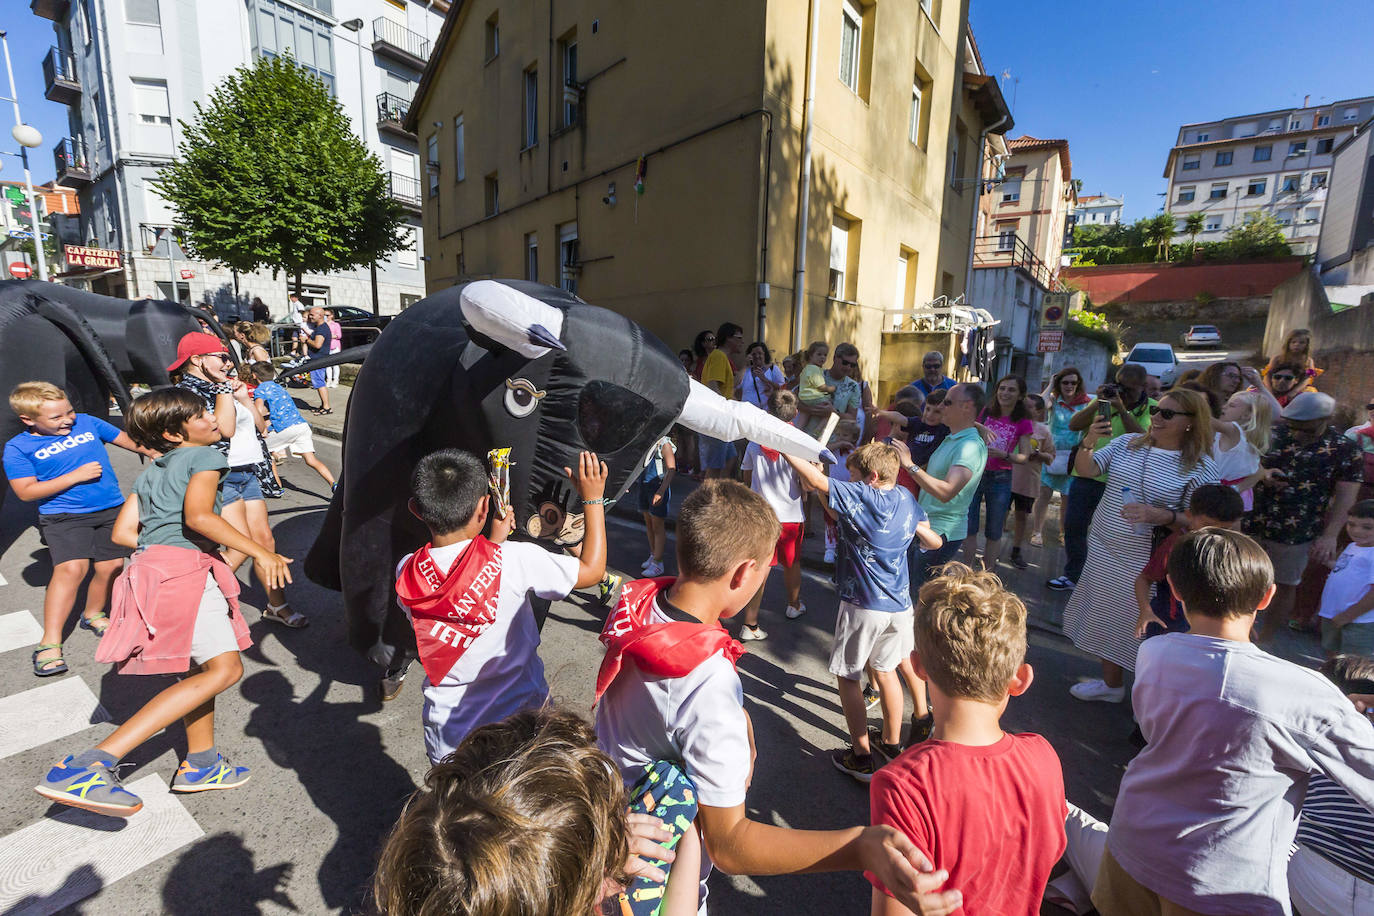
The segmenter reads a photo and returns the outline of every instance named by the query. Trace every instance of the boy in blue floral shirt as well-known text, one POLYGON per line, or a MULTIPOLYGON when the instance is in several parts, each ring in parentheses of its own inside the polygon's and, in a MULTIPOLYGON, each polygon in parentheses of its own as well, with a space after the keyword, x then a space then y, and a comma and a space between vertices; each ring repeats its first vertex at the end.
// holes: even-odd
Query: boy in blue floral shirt
POLYGON ((874 752, 889 760, 900 754, 900 729, 904 713, 904 694, 896 668, 913 651, 914 623, 909 591, 908 549, 914 537, 926 550, 940 547, 943 542, 910 492, 896 484, 900 464, 898 451, 891 445, 875 440, 855 450, 846 461, 852 481, 847 482, 825 477, 815 466, 787 456, 805 486, 828 496, 827 505, 836 516, 842 544, 836 571, 840 603, 829 670, 837 677, 841 704, 851 736, 851 746, 832 755, 835 766, 862 782, 869 782, 878 765, 874 752), (871 667, 881 692, 882 731, 869 734, 861 681, 865 667, 871 667))

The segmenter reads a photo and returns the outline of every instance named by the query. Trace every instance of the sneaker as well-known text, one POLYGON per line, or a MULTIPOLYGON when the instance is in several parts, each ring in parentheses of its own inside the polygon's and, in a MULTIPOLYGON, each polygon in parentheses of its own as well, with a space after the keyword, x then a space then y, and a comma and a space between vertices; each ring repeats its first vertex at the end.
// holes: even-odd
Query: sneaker
POLYGON ((888 762, 894 760, 901 755, 903 749, 899 743, 889 744, 881 740, 881 729, 869 727, 868 734, 870 746, 877 756, 888 762))
POLYGON ((825 548, 823 559, 825 563, 832 564, 835 562, 836 557, 835 548, 825 548))
POLYGON ((1063 575, 1047 581, 1046 586, 1052 590, 1061 591, 1070 591, 1074 589, 1076 585, 1074 581, 1063 575))
POLYGON ((653 558, 651 554, 648 558, 641 563, 641 569, 646 571, 654 565, 656 561, 653 558))
POLYGON ((832 761, 837 769, 866 784, 871 782, 873 775, 877 768, 873 755, 860 755, 851 747, 835 752, 832 756, 832 761))
POLYGON ((598 585, 598 593, 599 599, 602 604, 609 604, 609 603, 617 588, 621 585, 623 580, 621 576, 611 573, 607 573, 598 585))
POLYGON ((188 760, 183 760, 173 780, 171 787, 172 792, 185 793, 238 788, 250 779, 249 768, 230 764, 221 754, 215 764, 202 768, 193 767, 188 760))
POLYGON ((643 573, 646 578, 653 578, 663 576, 665 571, 665 566, 659 562, 654 562, 644 568, 643 573))
POLYGON ((1012 549, 1010 556, 1010 562, 1015 568, 1024 570, 1028 568, 1029 564, 1023 557, 1019 549, 1012 549))
POLYGON ((866 684, 863 690, 863 697, 866 709, 871 710, 880 703, 881 697, 881 693, 870 684, 866 684))
POLYGON ((1075 698, 1085 701, 1095 701, 1113 703, 1122 703, 1125 697, 1125 687, 1110 687, 1101 679, 1092 679, 1077 683, 1070 688, 1070 692, 1075 698))
POLYGON ((796 606, 788 605, 785 611, 785 615, 787 619, 796 619, 803 615, 806 611, 804 603, 799 602, 796 606))
POLYGON ((928 713, 923 717, 919 718, 913 715, 907 746, 909 748, 930 738, 933 731, 933 714, 928 713))
POLYGON ((403 666, 398 669, 388 669, 379 683, 381 701, 386 702, 393 700, 400 693, 410 665, 410 661, 406 661, 403 666))
POLYGON ((110 816, 128 817, 138 812, 144 806, 140 798, 122 787, 120 780, 110 767, 100 761, 85 767, 71 764, 73 757, 69 755, 51 767, 35 790, 40 795, 54 802, 110 816))
POLYGON ((767 639, 767 633, 757 625, 751 626, 746 624, 741 627, 739 637, 740 641, 755 641, 767 639))

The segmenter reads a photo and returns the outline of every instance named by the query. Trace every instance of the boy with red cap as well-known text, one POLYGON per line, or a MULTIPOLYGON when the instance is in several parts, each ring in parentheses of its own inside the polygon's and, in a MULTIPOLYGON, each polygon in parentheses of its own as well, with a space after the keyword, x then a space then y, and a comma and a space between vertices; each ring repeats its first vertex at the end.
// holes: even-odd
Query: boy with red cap
POLYGON ((487 467, 475 454, 448 448, 423 457, 413 473, 410 511, 430 528, 432 542, 402 559, 398 567, 396 589, 401 607, 411 618, 425 675, 423 717, 427 753, 433 765, 445 758, 473 729, 543 705, 549 692, 538 653, 539 633, 529 595, 555 600, 599 582, 604 574, 606 550, 604 492, 607 468, 592 452, 581 452, 578 470, 565 469, 583 499, 585 532, 580 559, 550 552, 535 544, 507 541, 516 520, 509 510, 502 519, 492 515, 487 467), (484 537, 490 515, 491 534, 484 537))

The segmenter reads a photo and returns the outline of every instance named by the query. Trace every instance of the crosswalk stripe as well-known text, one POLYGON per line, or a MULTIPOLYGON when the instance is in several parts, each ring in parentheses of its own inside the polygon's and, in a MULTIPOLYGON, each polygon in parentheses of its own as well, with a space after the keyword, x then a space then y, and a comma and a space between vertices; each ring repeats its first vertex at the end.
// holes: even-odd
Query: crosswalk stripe
POLYGON ((5 652, 39 643, 43 633, 42 627, 29 611, 18 611, 0 615, 0 652, 5 652))
POLYGON ((5 579, 3 575, 0 575, 0 586, 4 586, 8 584, 7 580, 5 579))
POLYGON ((203 831, 159 775, 152 774, 125 786, 143 799, 144 808, 121 824, 116 819, 73 808, 62 808, 59 812, 0 838, 0 912, 14 916, 48 916, 97 892, 128 875, 204 835, 203 831))
POLYGON ((79 732, 98 722, 109 721, 109 716, 81 677, 67 676, 58 681, 5 697, 0 699, 0 759, 79 732))

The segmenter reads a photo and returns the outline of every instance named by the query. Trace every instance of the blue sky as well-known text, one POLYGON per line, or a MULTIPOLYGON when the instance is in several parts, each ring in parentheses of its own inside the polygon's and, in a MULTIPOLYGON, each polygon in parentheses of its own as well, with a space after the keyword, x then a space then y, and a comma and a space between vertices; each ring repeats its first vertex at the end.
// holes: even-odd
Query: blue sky
MULTIPOLYGON (((1175 0, 1038 0, 971 0, 970 17, 988 72, 999 75, 1005 70, 1020 82, 1003 84, 1009 104, 1015 97, 1015 135, 1068 138, 1075 177, 1083 179, 1085 193, 1125 193, 1128 220, 1159 211, 1165 184, 1160 174, 1179 124, 1301 104, 1308 93, 1314 103, 1374 93, 1374 73, 1367 67, 1374 28, 1374 5, 1365 0, 1329 0, 1315 5, 1275 0, 1215 0, 1209 3, 1180 3, 1175 0)), ((51 147, 67 132, 65 108, 44 100, 40 60, 54 39, 50 23, 31 14, 24 0, 5 0, 0 27, 7 29, 24 118, 44 134, 44 144, 31 158, 36 183, 53 178, 51 147)), ((0 149, 17 150, 7 131, 13 118, 7 105, 0 109, 0 149)), ((19 176, 18 160, 4 155, 0 179, 19 176)))
POLYGON ((1361 0, 1310 3, 1222 0, 1184 3, 1160 0, 1039 0, 970 0, 970 19, 987 71, 1000 76, 1005 69, 1021 81, 1002 84, 1009 105, 1016 94, 1014 135, 1069 139, 1074 178, 1083 179, 1083 194, 1124 194, 1127 220, 1159 212, 1165 187, 1162 171, 1180 124, 1300 105, 1309 93, 1313 104, 1374 94, 1374 72, 1367 67, 1374 34, 1374 4, 1361 0))

